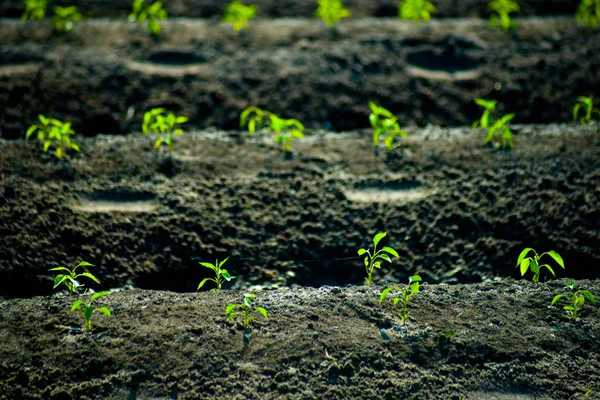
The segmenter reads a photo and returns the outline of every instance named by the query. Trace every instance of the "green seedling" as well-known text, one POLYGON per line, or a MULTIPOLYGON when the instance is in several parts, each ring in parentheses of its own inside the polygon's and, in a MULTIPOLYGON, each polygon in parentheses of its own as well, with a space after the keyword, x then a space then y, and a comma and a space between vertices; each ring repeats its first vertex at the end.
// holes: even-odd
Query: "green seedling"
POLYGON ((157 138, 154 144, 154 148, 157 149, 164 143, 169 148, 169 157, 172 157, 174 139, 174 135, 179 135, 184 133, 184 130, 175 126, 187 122, 189 119, 183 116, 176 116, 173 112, 166 114, 165 108, 155 108, 145 113, 143 119, 142 130, 144 134, 154 133, 165 134, 157 138))
POLYGON ((79 263, 72 271, 66 267, 61 266, 53 268, 48 271, 60 271, 65 272, 56 276, 54 280, 54 289, 55 289, 62 284, 68 289, 70 294, 73 295, 78 293, 79 289, 85 286, 79 282, 78 278, 82 277, 86 277, 90 279, 99 284, 100 284, 99 280, 92 274, 86 271, 77 275, 77 269, 80 267, 93 267, 93 265, 84 261, 79 263))
POLYGON ((489 3, 488 7, 492 14, 489 21, 491 26, 499 28, 505 31, 513 30, 517 30, 517 25, 511 19, 509 13, 515 13, 520 12, 520 8, 519 4, 515 1, 511 0, 494 0, 489 3))
POLYGON ((515 114, 507 114, 498 119, 495 119, 494 114, 496 110, 497 101, 491 100, 487 100, 478 98, 474 102, 485 109, 481 118, 473 123, 472 128, 474 129, 480 126, 488 130, 485 140, 486 143, 493 142, 497 148, 508 150, 512 150, 514 146, 511 129, 507 125, 515 116, 515 114))
POLYGON ((573 109, 573 120, 575 121, 579 120, 581 125, 589 125, 594 121, 593 116, 597 114, 600 118, 600 109, 594 107, 593 96, 580 96, 577 101, 573 109))
POLYGON ((384 108, 377 105, 371 101, 367 102, 372 113, 369 116, 369 120, 373 130, 373 135, 372 139, 374 150, 374 154, 378 155, 380 139, 384 137, 383 141, 385 148, 391 151, 399 146, 395 140, 395 138, 399 136, 405 138, 409 137, 407 133, 401 130, 398 120, 391 112, 384 108))
POLYGON ((55 155, 58 159, 62 159, 65 155, 68 149, 72 149, 76 151, 80 151, 79 146, 71 141, 71 136, 75 135, 75 131, 71 128, 71 122, 62 122, 59 120, 52 118, 48 118, 41 114, 37 117, 39 118, 39 123, 30 126, 26 133, 26 141, 34 134, 36 134, 38 140, 43 143, 43 149, 46 153, 53 145, 55 148, 55 155))
POLYGON ((252 311, 256 311, 266 319, 268 319, 267 310, 261 307, 257 307, 253 306, 252 301, 256 296, 254 294, 250 294, 246 293, 243 300, 242 304, 229 304, 226 308, 226 314, 229 321, 238 315, 241 315, 243 320, 243 325, 244 329, 249 329, 251 324, 254 319, 254 315, 251 315, 252 311), (241 311, 235 311, 239 309, 241 311))
POLYGON ((222 20, 227 23, 232 23, 235 31, 246 29, 248 22, 256 17, 257 7, 254 5, 246 5, 241 2, 236 0, 227 6, 225 10, 224 16, 222 20))
MULTIPOLYGON (((577 319, 580 315, 580 312, 586 300, 587 299, 592 305, 596 305, 595 299, 593 295, 590 291, 586 290, 577 289, 575 284, 572 280, 566 287, 571 290, 570 298, 571 296, 571 304, 562 307, 573 320, 577 319)), ((550 305, 552 307, 560 299, 569 295, 561 294, 557 294, 553 299, 550 305)))
POLYGON ((242 112, 240 118, 240 124, 242 128, 247 125, 250 132, 254 133, 257 129, 264 128, 271 131, 275 142, 279 144, 286 155, 290 155, 292 151, 291 142, 294 139, 300 139, 304 138, 304 133, 305 128, 303 124, 296 119, 284 119, 268 111, 262 110, 260 108, 252 106, 242 112))
POLYGON ((129 22, 137 22, 141 25, 147 23, 147 29, 150 34, 157 36, 161 34, 162 30, 162 26, 159 21, 168 19, 168 15, 166 11, 163 7, 162 1, 157 1, 148 6, 144 0, 133 0, 132 11, 128 18, 129 22))
POLYGON ((26 20, 42 20, 45 16, 47 5, 47 0, 24 0, 25 9, 25 13, 21 16, 21 20, 25 21, 26 20))
POLYGON ((216 275, 214 279, 212 278, 206 278, 202 280, 197 289, 198 290, 203 287, 204 284, 209 281, 215 282, 217 284, 217 288, 210 289, 212 293, 213 292, 221 289, 224 281, 228 282, 235 278, 235 276, 231 276, 226 269, 221 268, 225 262, 230 258, 228 256, 226 259, 220 262, 216 260, 215 264, 208 263, 204 262, 200 262, 200 266, 201 265, 214 271, 216 275))
POLYGON ((108 296, 111 292, 105 291, 103 292, 99 292, 92 295, 90 301, 87 303, 82 300, 77 300, 72 304, 71 312, 80 311, 85 320, 86 331, 92 332, 91 318, 94 312, 100 312, 108 316, 112 316, 110 310, 106 307, 95 307, 91 304, 98 298, 108 296))
POLYGON ((381 267, 381 260, 383 260, 391 263, 390 255, 399 258, 398 253, 393 248, 385 246, 378 250, 377 251, 377 246, 382 238, 386 237, 386 232, 375 235, 373 239, 373 253, 366 249, 362 248, 358 250, 358 255, 361 256, 365 254, 364 263, 366 269, 367 275, 365 279, 365 284, 372 284, 373 280, 372 275, 375 268, 380 269, 381 267))
POLYGON ((481 118, 472 124, 472 128, 474 129, 480 126, 484 128, 490 128, 493 124, 494 119, 493 116, 496 108, 497 102, 496 100, 489 100, 478 98, 474 100, 476 104, 484 108, 484 111, 481 118))
POLYGON ((436 7, 430 2, 426 0, 404 0, 399 3, 399 17, 403 20, 412 20, 415 22, 420 24, 421 21, 429 21, 431 18, 431 14, 436 11, 436 7))
POLYGON ((578 23, 584 22, 583 23, 586 28, 593 29, 600 23, 600 0, 582 0, 576 12, 575 18, 578 23))
POLYGON ((399 287, 395 286, 389 287, 383 290, 380 296, 379 302, 382 303, 385 299, 389 292, 393 290, 400 292, 400 296, 393 299, 394 306, 398 306, 400 302, 400 310, 393 312, 401 318, 404 326, 406 326, 407 321, 409 317, 410 313, 407 309, 407 307, 413 295, 419 292, 419 282, 423 280, 417 275, 409 277, 409 284, 403 289, 399 287))
POLYGON ((520 253, 516 267, 520 267, 520 272, 523 277, 529 269, 533 274, 532 282, 537 283, 541 272, 541 268, 545 268, 552 273, 552 275, 556 277, 555 273, 549 264, 540 265, 540 259, 545 255, 550 256, 561 268, 565 269, 564 261, 558 253, 554 251, 545 252, 540 255, 532 248, 526 248, 520 253), (533 257, 526 257, 531 252, 535 253, 533 257))
POLYGON ((74 30, 75 22, 81 21, 82 17, 77 8, 78 7, 73 6, 63 7, 57 6, 53 8, 55 15, 51 18, 51 22, 53 26, 56 31, 70 33, 74 30))
POLYGON ((315 15, 319 18, 324 21, 328 28, 331 29, 343 18, 348 18, 351 16, 351 12, 347 9, 345 9, 341 0, 317 0, 318 6, 317 10, 315 11, 315 15))

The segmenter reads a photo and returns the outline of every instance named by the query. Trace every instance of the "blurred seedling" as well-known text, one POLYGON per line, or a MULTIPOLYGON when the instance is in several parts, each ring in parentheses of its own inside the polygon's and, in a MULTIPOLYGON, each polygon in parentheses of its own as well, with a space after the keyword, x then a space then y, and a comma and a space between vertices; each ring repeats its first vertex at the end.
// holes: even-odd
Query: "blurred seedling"
POLYGON ((229 321, 234 318, 238 315, 242 316, 243 326, 244 329, 249 329, 255 317, 252 313, 256 314, 257 313, 261 315, 266 319, 268 319, 267 311, 263 308, 254 306, 252 302, 256 296, 253 294, 244 293, 244 301, 240 304, 229 304, 226 308, 226 314, 229 321))
POLYGON ((77 269, 80 267, 91 267, 95 266, 87 262, 83 261, 78 264, 72 271, 66 267, 61 266, 53 268, 48 271, 59 271, 63 272, 55 277, 54 281, 54 285, 53 289, 55 289, 62 284, 66 287, 71 295, 78 294, 79 291, 84 285, 77 280, 82 277, 88 278, 99 284, 100 284, 99 280, 95 276, 89 272, 77 273, 77 269))
POLYGON ((379 144, 382 137, 385 148, 391 151, 397 148, 400 145, 395 141, 396 137, 408 138, 408 134, 401 130, 398 120, 390 111, 377 105, 370 100, 368 103, 371 112, 369 116, 369 120, 373 130, 372 142, 373 142, 374 153, 377 157, 379 150, 379 144))
POLYGON ((583 23, 586 28, 593 29, 600 23, 600 0, 582 0, 577 9, 575 16, 576 21, 579 23, 583 22, 583 23))
POLYGON ((185 133, 181 128, 176 127, 190 120, 186 117, 182 116, 177 116, 171 112, 167 114, 165 108, 155 108, 145 113, 143 119, 142 130, 144 134, 157 133, 162 135, 154 142, 154 148, 157 149, 163 144, 167 146, 169 151, 169 157, 172 158, 174 138, 174 135, 179 135, 185 133))
POLYGON ((230 258, 228 256, 226 259, 220 262, 219 262, 218 258, 214 264, 204 262, 200 262, 199 264, 214 271, 215 273, 215 278, 206 278, 202 280, 197 289, 197 290, 201 289, 206 282, 211 281, 216 283, 217 287, 210 290, 213 292, 221 289, 224 281, 228 282, 235 278, 235 276, 231 276, 226 269, 221 268, 225 262, 230 258))
POLYGON ((393 248, 385 246, 378 250, 377 251, 377 246, 382 238, 386 237, 386 232, 375 235, 373 239, 373 251, 362 248, 358 250, 358 256, 367 255, 364 259, 364 264, 366 269, 367 275, 364 283, 368 285, 373 283, 373 272, 375 268, 380 269, 381 267, 381 260, 386 261, 391 263, 390 255, 399 258, 398 253, 393 248))
POLYGON ((415 22, 420 24, 421 21, 429 21, 431 18, 431 14, 436 11, 436 7, 430 2, 426 0, 404 0, 399 2, 399 17, 403 20, 412 20, 415 22))
POLYGON ((510 13, 516 13, 520 12, 520 8, 519 4, 515 1, 511 0, 494 0, 489 3, 488 7, 492 14, 489 21, 491 26, 499 28, 505 31, 513 30, 517 30, 517 25, 512 21, 510 17, 510 13))
POLYGON ((573 120, 575 121, 579 120, 581 125, 588 125, 594 122, 594 115, 600 116, 600 109, 594 107, 593 96, 579 96, 577 102, 573 109, 573 120))
POLYGON ((388 287, 382 291, 379 302, 382 303, 392 290, 400 292, 399 297, 394 297, 393 302, 394 306, 399 309, 393 313, 401 318, 401 319, 405 327, 410 314, 407 308, 410 301, 413 295, 419 292, 419 282, 421 282, 420 276, 417 275, 409 277, 409 281, 407 286, 403 288, 396 286, 388 287))
POLYGON ((259 129, 263 128, 272 133, 274 141, 281 146, 281 148, 287 158, 291 158, 292 152, 291 143, 293 139, 300 139, 304 138, 304 133, 305 127, 298 119, 284 119, 271 112, 253 106, 246 109, 241 113, 240 120, 241 127, 248 126, 249 132, 254 133, 259 129))
POLYGON ((65 122, 52 118, 48 118, 40 114, 38 117, 39 123, 30 126, 26 133, 26 140, 29 140, 30 137, 35 134, 39 142, 43 142, 43 149, 46 153, 53 145, 55 148, 55 155, 58 159, 62 159, 65 155, 68 149, 72 149, 76 151, 80 151, 79 146, 71 141, 71 136, 75 135, 75 131, 71 128, 71 122, 65 122))
POLYGON ((156 36, 160 35, 162 31, 162 26, 159 21, 168 19, 168 15, 166 11, 163 7, 162 1, 157 1, 148 6, 145 0, 133 0, 132 12, 128 17, 129 22, 138 22, 140 25, 147 24, 147 29, 150 34, 156 36))
POLYGON ((587 290, 577 289, 575 282, 571 281, 566 287, 571 291, 570 295, 560 294, 556 295, 551 302, 550 307, 554 306, 557 301, 564 297, 570 296, 571 304, 562 307, 573 320, 577 319, 580 315, 580 311, 585 303, 586 299, 593 305, 596 305, 595 299, 592 293, 587 290))
POLYGON ((24 0, 25 9, 25 13, 21 16, 21 20, 25 21, 26 20, 42 20, 45 16, 47 5, 47 0, 24 0))
POLYGON ((106 307, 96 307, 91 304, 99 298, 104 297, 109 295, 110 293, 108 290, 103 292, 99 292, 92 295, 90 301, 86 303, 85 301, 81 300, 76 300, 73 304, 71 308, 71 312, 79 311, 85 319, 85 326, 87 331, 90 332, 92 331, 92 325, 91 321, 92 315, 96 312, 100 312, 110 317, 112 312, 106 307))
POLYGON ((257 7, 254 5, 246 5, 241 2, 236 0, 227 6, 225 10, 224 16, 222 20, 227 23, 232 23, 234 31, 239 31, 247 28, 248 22, 256 17, 257 7))
POLYGON ((481 118, 473 123, 472 128, 474 129, 480 126, 488 130, 485 140, 486 143, 493 143, 494 146, 502 150, 512 150, 514 146, 511 129, 507 125, 515 116, 515 114, 507 114, 498 119, 495 119, 494 114, 496 110, 497 101, 493 100, 488 100, 477 98, 474 102, 485 109, 481 118))
POLYGON ((345 9, 341 0, 317 0, 318 6, 317 10, 315 11, 315 15, 319 18, 326 24, 329 29, 332 29, 341 19, 351 17, 351 12, 347 9, 345 9))
POLYGON ((561 268, 565 269, 564 261, 558 253, 554 251, 545 252, 540 255, 532 248, 526 248, 520 253, 516 267, 520 267, 520 272, 523 277, 529 269, 533 274, 532 281, 537 284, 542 268, 545 268, 552 273, 552 275, 556 277, 555 272, 549 264, 544 264, 540 265, 540 259, 545 255, 551 257, 561 268), (533 257, 526 257, 531 252, 535 253, 533 257))
POLYGON ((71 33, 74 29, 75 23, 81 21, 82 17, 78 10, 77 6, 73 6, 63 7, 57 6, 53 8, 55 14, 51 19, 51 23, 56 31, 61 32, 71 33))

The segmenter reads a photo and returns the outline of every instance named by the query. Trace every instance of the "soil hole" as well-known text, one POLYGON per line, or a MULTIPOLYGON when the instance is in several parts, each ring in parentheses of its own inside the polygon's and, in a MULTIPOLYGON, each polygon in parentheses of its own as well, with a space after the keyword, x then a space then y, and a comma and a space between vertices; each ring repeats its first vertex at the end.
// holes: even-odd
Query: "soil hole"
POLYGON ((399 183, 370 183, 358 184, 352 189, 344 191, 346 198, 353 202, 368 203, 396 203, 405 204, 422 200, 432 194, 434 191, 421 187, 420 184, 413 182, 399 183))
POLYGON ((157 209, 159 205, 156 201, 156 196, 150 193, 121 191, 103 191, 90 194, 78 199, 78 202, 71 207, 76 211, 92 213, 126 212, 131 213, 138 213, 151 212, 157 209))
POLYGON ((179 50, 164 50, 166 51, 161 51, 150 54, 147 58, 147 62, 148 61, 155 64, 159 64, 165 66, 171 66, 175 67, 184 66, 201 63, 205 61, 203 58, 192 52, 179 50))

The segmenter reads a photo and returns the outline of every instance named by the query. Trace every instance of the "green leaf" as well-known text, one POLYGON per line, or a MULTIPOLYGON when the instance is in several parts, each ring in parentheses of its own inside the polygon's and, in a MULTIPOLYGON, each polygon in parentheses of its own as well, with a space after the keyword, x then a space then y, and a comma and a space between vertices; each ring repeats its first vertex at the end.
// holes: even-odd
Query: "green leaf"
POLYGON ((77 310, 83 305, 85 305, 85 302, 81 300, 76 300, 73 304, 71 310, 71 312, 73 312, 77 310))
POLYGON ((67 277, 67 276, 60 274, 62 275, 59 275, 55 278, 54 283, 53 289, 57 288, 67 277))
POLYGON ((527 271, 528 270, 532 259, 530 258, 525 258, 527 259, 523 259, 520 263, 520 271, 522 276, 524 276, 527 271))
POLYGON ((226 315, 228 315, 232 314, 232 311, 239 305, 235 304, 229 304, 226 308, 226 315))
POLYGON ((419 283, 417 282, 415 282, 410 285, 411 290, 411 294, 414 294, 419 292, 419 283))
POLYGON ((89 278, 96 282, 96 283, 100 284, 100 282, 95 276, 88 272, 87 272, 80 274, 75 277, 77 278, 81 276, 84 276, 89 278))
POLYGON ((214 271, 218 270, 216 269, 218 268, 214 265, 210 263, 204 262, 199 262, 199 264, 214 271))
POLYGON ((219 263, 218 262, 219 267, 220 267, 226 263, 224 262, 227 262, 230 257, 228 255, 228 257, 224 259, 224 260, 219 263))
POLYGON ((106 307, 100 307, 95 310, 103 313, 108 316, 111 316, 111 314, 110 310, 106 307))
POLYGON ((383 247, 381 251, 383 251, 387 252, 392 255, 398 258, 399 258, 399 254, 393 249, 390 247, 386 247, 388 246, 384 247, 383 247))
POLYGON ((596 304, 595 299, 593 295, 590 291, 584 290, 582 290, 580 291, 591 304, 595 306, 596 304))
POLYGON ((358 255, 360 256, 368 252, 366 251, 368 250, 366 250, 362 248, 358 250, 358 255))
POLYGON ((564 262, 561 256, 556 252, 552 250, 553 251, 550 251, 545 253, 543 253, 548 255, 551 257, 564 269, 565 269, 564 262))
POLYGON ((379 269, 381 268, 381 264, 380 262, 376 262, 373 264, 375 268, 379 269))
POLYGON ((92 295, 90 302, 90 303, 96 300, 96 299, 110 295, 110 292, 108 291, 102 291, 104 292, 99 292, 92 295))
POLYGON ((386 236, 386 232, 382 233, 380 233, 375 236, 373 240, 374 246, 377 246, 381 239, 386 236))
POLYGON ((400 299, 399 297, 395 297, 393 300, 393 303, 395 307, 398 303, 399 303, 400 299))
POLYGON ((207 278, 203 279, 199 285, 198 284, 197 290, 200 290, 207 281, 214 281, 214 280, 210 278, 207 278))
POLYGON ((391 263, 391 261, 390 257, 386 254, 378 254, 377 258, 379 258, 391 263))
POLYGON ((416 275, 409 277, 409 282, 421 282, 422 280, 420 276, 416 275))
POLYGON ((548 264, 545 264, 540 267, 540 268, 544 268, 544 267, 550 271, 555 278, 556 276, 556 275, 553 270, 548 264))
POLYGON ((553 299, 551 303, 551 307, 552 306, 561 298, 565 296, 563 294, 559 294, 557 295, 553 298, 553 299))
POLYGON ((232 278, 228 272, 228 271, 223 269, 222 271, 221 269, 221 275, 228 281, 230 281, 232 278))
POLYGON ((389 287, 385 289, 381 292, 379 303, 382 303, 383 301, 386 297, 389 292, 393 289, 394 289, 393 287, 389 287))
POLYGON ((531 248, 525 248, 520 254, 518 258, 517 265, 517 266, 521 265, 522 260, 523 260, 528 253, 534 250, 531 248))
POLYGON ((71 276, 72 272, 68 268, 60 266, 60 267, 53 268, 48 270, 49 271, 65 271, 69 273, 71 276))
POLYGON ((263 317, 268 319, 268 317, 266 309, 265 309, 261 307, 256 307, 255 310, 259 312, 263 317))
POLYGON ((46 152, 47 152, 52 143, 52 142, 48 140, 48 141, 45 142, 43 147, 43 151, 46 152))

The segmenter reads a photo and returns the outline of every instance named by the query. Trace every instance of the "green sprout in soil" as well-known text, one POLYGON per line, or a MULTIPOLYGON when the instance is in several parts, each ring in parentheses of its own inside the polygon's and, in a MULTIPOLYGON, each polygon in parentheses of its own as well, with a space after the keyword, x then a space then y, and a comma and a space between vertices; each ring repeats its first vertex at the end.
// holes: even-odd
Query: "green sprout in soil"
POLYGON ((490 17, 490 25, 501 29, 505 31, 513 30, 517 30, 517 25, 511 19, 509 13, 515 13, 520 12, 520 8, 519 4, 515 1, 511 0, 494 0, 489 3, 488 8, 492 13, 490 17))
POLYGON ((315 15, 323 21, 324 21, 328 28, 331 29, 334 27, 337 22, 344 18, 348 18, 351 16, 351 12, 347 9, 345 9, 341 0, 317 0, 318 6, 317 10, 315 11, 315 15))
POLYGON ((412 20, 417 23, 419 23, 422 21, 429 21, 431 18, 431 14, 436 11, 436 7, 430 2, 426 0, 404 0, 399 3, 399 17, 403 20, 412 20))
POLYGON ((80 311, 85 320, 85 324, 86 330, 91 332, 92 330, 91 318, 93 314, 98 311, 108 316, 112 316, 110 310, 106 307, 95 307, 91 304, 98 298, 108 296, 111 292, 105 291, 103 292, 99 292, 92 295, 90 301, 87 303, 82 300, 77 300, 72 304, 71 312, 80 311))
POLYGON ((362 248, 358 250, 358 255, 361 256, 365 254, 364 263, 366 269, 367 275, 365 279, 365 284, 372 284, 373 280, 372 274, 375 268, 380 269, 381 267, 381 260, 383 260, 391 263, 390 255, 399 258, 398 253, 393 248, 385 246, 378 250, 377 251, 377 246, 382 238, 386 237, 386 232, 375 235, 373 239, 373 253, 369 250, 362 248))
POLYGON ((576 22, 582 22, 586 28, 593 29, 600 23, 600 0, 582 0, 576 12, 575 16, 576 22))
POLYGON ((164 143, 169 149, 169 157, 172 157, 173 150, 174 136, 175 134, 179 135, 184 133, 184 131, 176 126, 187 122, 189 119, 183 116, 176 116, 173 112, 166 114, 165 108, 155 108, 145 113, 143 119, 142 130, 144 134, 155 133, 164 134, 164 136, 160 136, 154 143, 154 148, 157 149, 164 143))
POLYGON ((21 20, 25 21, 26 20, 42 20, 45 16, 47 5, 47 0, 24 0, 25 9, 25 13, 21 16, 21 20))
POLYGON ((515 116, 515 114, 507 114, 498 119, 493 118, 496 109, 497 101, 478 98, 474 102, 485 109, 481 118, 473 123, 472 128, 474 129, 480 126, 488 130, 485 141, 487 143, 493 143, 494 146, 502 150, 512 150, 514 147, 512 136, 512 132, 507 125, 515 116))
POLYGON ((249 21, 256 17, 257 7, 254 5, 246 5, 241 2, 236 0, 230 4, 226 7, 224 16, 222 20, 227 23, 232 23, 234 31, 239 31, 245 29, 247 26, 249 21))
POLYGON ((246 293, 243 300, 242 304, 229 304, 226 308, 226 314, 229 321, 234 318, 238 315, 242 315, 243 325, 243 329, 249 329, 254 317, 254 316, 250 314, 254 311, 257 312, 265 318, 268 319, 267 310, 261 307, 257 307, 253 306, 252 301, 256 296, 254 294, 250 294, 246 293))
POLYGON ((292 152, 291 141, 294 139, 300 139, 304 138, 304 133, 305 127, 298 119, 284 119, 268 111, 263 110, 257 107, 251 106, 242 112, 240 118, 240 124, 242 128, 247 125, 250 132, 254 133, 257 129, 264 128, 271 131, 275 142, 279 144, 287 158, 291 156, 292 152))
POLYGON ((532 248, 526 248, 520 253, 516 267, 520 267, 520 272, 523 277, 529 269, 533 274, 532 282, 537 283, 541 272, 541 268, 545 268, 552 273, 552 275, 556 277, 555 273, 549 264, 540 265, 540 259, 545 255, 550 256, 561 268, 565 269, 564 261, 558 253, 554 251, 545 252, 540 255, 532 248), (535 253, 533 257, 526 257, 531 252, 535 253))
POLYGON ((217 284, 216 288, 211 289, 211 292, 213 292, 221 289, 224 281, 228 282, 235 278, 235 276, 231 276, 226 269, 221 268, 225 262, 230 258, 228 256, 226 259, 220 262, 216 260, 215 264, 208 263, 204 262, 200 262, 201 265, 214 271, 215 273, 215 278, 206 278, 202 280, 197 289, 198 291, 206 282, 211 281, 217 284))
POLYGON ((57 6, 53 8, 55 15, 51 18, 51 22, 53 26, 56 31, 70 33, 74 30, 75 22, 81 21, 82 17, 77 8, 78 7, 73 6, 63 7, 57 6))
MULTIPOLYGON (((595 299, 591 292, 586 290, 577 289, 575 284, 572 280, 566 287, 571 291, 570 298, 571 296, 571 304, 563 307, 569 316, 574 320, 580 316, 580 312, 586 300, 587 299, 592 305, 596 305, 595 299)), ((550 305, 552 307, 559 300, 564 297, 569 295, 561 294, 557 294, 553 299, 550 305)))
POLYGON ((372 113, 369 116, 369 120, 373 130, 373 135, 372 139, 374 150, 374 154, 378 155, 380 139, 384 137, 383 141, 385 148, 391 151, 399 146, 395 140, 395 138, 399 136, 405 138, 409 137, 407 133, 401 130, 398 120, 392 113, 383 107, 377 105, 371 101, 367 102, 372 113))
POLYGON ((141 25, 147 22, 147 30, 152 35, 158 36, 162 31, 162 26, 158 21, 167 19, 168 15, 166 11, 163 7, 162 1, 157 1, 148 6, 145 2, 145 0, 134 0, 131 13, 127 19, 131 22, 137 22, 141 25))
POLYGON ((62 159, 65 155, 68 149, 72 149, 76 151, 80 151, 79 146, 71 141, 71 136, 75 135, 75 131, 71 127, 71 122, 65 122, 52 118, 48 118, 40 114, 38 117, 40 122, 29 127, 26 133, 26 141, 35 133, 39 141, 43 143, 43 149, 46 153, 53 145, 56 149, 55 154, 58 159, 62 159))
POLYGON ((594 107, 593 96, 580 96, 577 101, 573 109, 573 120, 575 121, 579 120, 581 125, 588 125, 596 121, 593 119, 594 115, 598 115, 600 118, 600 109, 594 107))
POLYGON ((396 315, 400 317, 405 327, 410 314, 410 312, 406 309, 413 295, 419 292, 419 283, 422 279, 417 275, 409 277, 409 284, 403 289, 397 286, 388 287, 382 291, 379 302, 382 303, 385 299, 389 292, 393 290, 400 292, 400 296, 393 299, 393 305, 397 307, 400 302, 399 310, 394 312, 396 315))
POLYGON ((85 277, 90 279, 99 284, 100 284, 99 280, 92 274, 86 271, 77 275, 77 269, 80 267, 93 267, 93 265, 84 261, 79 263, 72 271, 66 267, 61 266, 53 268, 48 271, 60 271, 65 272, 56 276, 54 280, 54 290, 60 285, 64 285, 68 289, 70 294, 73 295, 78 293, 79 289, 85 286, 79 282, 77 278, 85 277))

